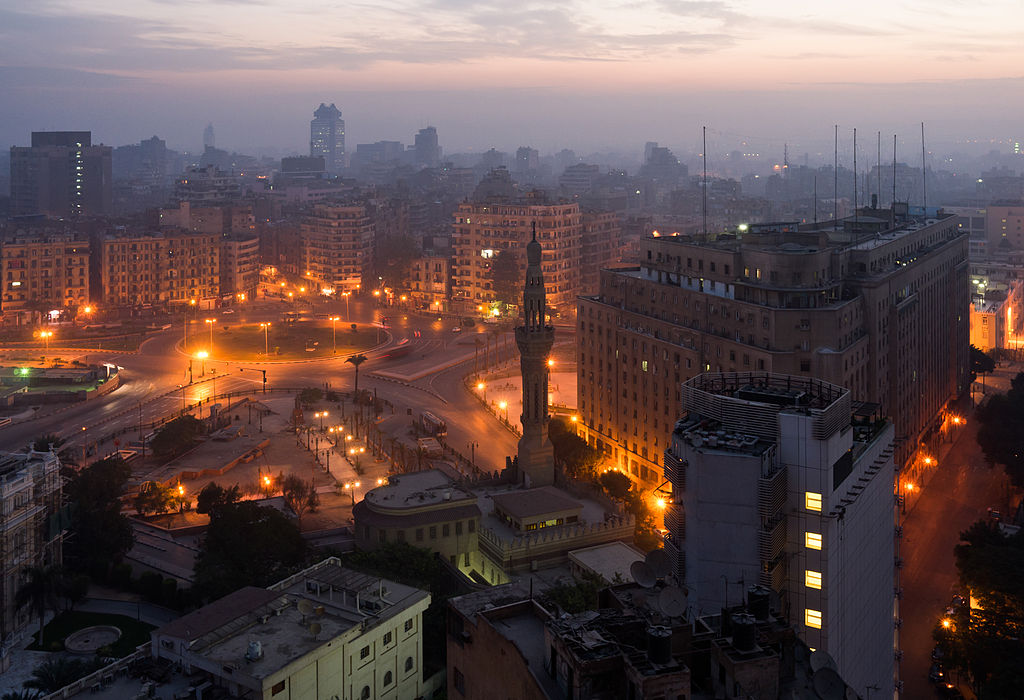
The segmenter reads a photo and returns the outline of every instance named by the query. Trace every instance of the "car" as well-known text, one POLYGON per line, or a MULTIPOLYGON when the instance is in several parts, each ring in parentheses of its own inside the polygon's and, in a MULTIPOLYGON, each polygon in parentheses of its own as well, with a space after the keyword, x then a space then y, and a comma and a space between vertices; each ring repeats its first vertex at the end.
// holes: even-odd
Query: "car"
POLYGON ((963 700, 964 696, 960 690, 956 685, 946 682, 940 688, 940 696, 952 700, 963 700))
POLYGON ((222 309, 220 313, 225 315, 229 314, 233 314, 236 312, 232 309, 222 309))
POLYGON ((471 328, 477 324, 473 318, 465 318, 461 321, 463 326, 471 328))
POLYGON ((945 654, 943 649, 942 649, 941 645, 936 645, 933 649, 931 653, 931 660, 934 662, 941 662, 943 659, 945 654))
POLYGON ((451 330, 452 333, 460 333, 462 330, 462 328, 458 326, 454 327, 451 330))
POLYGON ((988 515, 990 519, 996 522, 1001 522, 1001 512, 997 510, 992 508, 988 508, 988 515))
POLYGON ((964 597, 956 593, 951 599, 950 605, 954 607, 963 607, 966 605, 966 601, 964 597))
POLYGON ((944 681, 945 677, 944 671, 942 665, 938 663, 934 663, 930 666, 928 677, 930 682, 935 683, 939 683, 944 681))

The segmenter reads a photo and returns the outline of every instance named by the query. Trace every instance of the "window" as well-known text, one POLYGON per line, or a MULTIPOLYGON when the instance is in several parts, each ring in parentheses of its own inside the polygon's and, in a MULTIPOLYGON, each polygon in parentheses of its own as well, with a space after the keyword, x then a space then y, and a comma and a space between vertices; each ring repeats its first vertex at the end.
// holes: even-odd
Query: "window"
POLYGON ((462 694, 465 694, 465 686, 464 677, 461 671, 457 667, 453 667, 454 673, 454 688, 462 694))
POLYGON ((385 646, 390 644, 392 640, 392 633, 393 632, 389 631, 384 634, 383 639, 383 645, 386 645, 385 646))
POLYGON ((805 609, 805 625, 810 628, 818 629, 822 629, 822 614, 820 611, 811 609, 805 609))
POLYGON ((391 671, 387 671, 383 678, 383 684, 385 687, 390 685, 393 681, 393 675, 391 671))
POLYGON ((822 508, 822 495, 819 493, 807 491, 805 494, 805 508, 810 511, 821 512, 822 508))
POLYGON ((808 549, 821 550, 823 542, 822 535, 818 533, 805 532, 805 545, 808 549))
POLYGON ((468 521, 468 532, 470 533, 474 533, 475 531, 475 521, 471 519, 471 520, 468 521))
POLYGON ((412 670, 414 666, 414 661, 412 657, 407 657, 405 664, 405 671, 408 672, 412 670))
POLYGON ((280 681, 272 686, 272 695, 276 695, 284 691, 286 687, 286 681, 280 681))
POLYGON ((809 588, 820 590, 822 587, 822 576, 821 572, 809 570, 805 570, 805 585, 809 588))
POLYGON ((407 620, 406 620, 404 624, 404 629, 407 633, 408 632, 412 630, 414 626, 414 622, 411 618, 407 620))
POLYGON ((455 524, 455 534, 457 535, 461 535, 462 533, 463 526, 461 521, 457 521, 455 524))
POLYGON ((415 538, 417 542, 423 541, 424 537, 424 532, 423 528, 417 528, 415 532, 415 538))
POLYGON ((445 523, 447 524, 443 524, 442 529, 442 536, 445 537, 449 537, 450 535, 450 524, 445 523))
POLYGON ((363 647, 360 651, 360 659, 365 659, 369 656, 370 652, 370 648, 368 645, 363 647))
POLYGON ((429 529, 429 536, 431 540, 433 540, 437 538, 437 530, 436 526, 431 526, 429 529))
POLYGON ((369 700, 370 696, 370 690, 369 686, 364 686, 360 694, 360 700, 369 700))

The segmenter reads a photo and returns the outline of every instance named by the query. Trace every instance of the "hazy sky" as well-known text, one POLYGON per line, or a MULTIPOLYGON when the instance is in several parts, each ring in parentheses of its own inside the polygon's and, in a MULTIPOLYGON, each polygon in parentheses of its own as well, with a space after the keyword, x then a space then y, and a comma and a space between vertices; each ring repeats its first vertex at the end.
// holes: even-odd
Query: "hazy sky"
POLYGON ((861 0, 857 2, 786 0, 621 0, 566 0, 540 3, 521 0, 377 0, 373 2, 274 0, 6 0, 0 10, 0 144, 27 144, 32 129, 92 129, 95 140, 119 145, 157 134, 175 148, 199 147, 203 127, 212 120, 221 147, 250 152, 262 147, 306 150, 310 115, 319 102, 335 102, 345 114, 348 144, 386 139, 411 142, 414 130, 433 123, 447 151, 517 147, 638 150, 647 139, 684 147, 695 146, 703 123, 724 143, 745 137, 764 148, 787 142, 809 151, 829 141, 832 124, 910 134, 923 119, 934 138, 1020 136, 1024 126, 1024 0, 861 0))

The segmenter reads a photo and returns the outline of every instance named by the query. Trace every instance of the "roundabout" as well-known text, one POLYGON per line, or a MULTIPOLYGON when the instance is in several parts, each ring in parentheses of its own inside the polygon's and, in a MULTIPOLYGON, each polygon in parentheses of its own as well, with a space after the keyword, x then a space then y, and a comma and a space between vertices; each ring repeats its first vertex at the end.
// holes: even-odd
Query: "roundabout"
POLYGON ((206 327, 206 332, 190 333, 187 346, 179 346, 185 354, 196 356, 205 352, 210 359, 247 362, 290 361, 344 357, 371 349, 387 339, 387 332, 380 327, 364 323, 352 324, 327 320, 286 321, 263 323, 246 323, 235 325, 215 323, 206 327))

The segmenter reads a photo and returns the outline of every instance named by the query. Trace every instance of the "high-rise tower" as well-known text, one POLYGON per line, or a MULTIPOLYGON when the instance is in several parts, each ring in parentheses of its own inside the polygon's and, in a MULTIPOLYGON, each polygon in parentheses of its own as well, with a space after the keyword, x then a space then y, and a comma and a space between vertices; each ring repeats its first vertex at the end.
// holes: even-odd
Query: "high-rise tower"
POLYGON ((554 328, 546 324, 546 295, 541 264, 542 248, 536 237, 536 225, 534 224, 532 240, 527 244, 527 268, 523 300, 524 324, 515 329, 516 341, 521 355, 522 393, 522 435, 518 444, 518 477, 532 487, 552 484, 554 480, 553 449, 548 436, 548 362, 554 338, 554 328))
POLYGON ((339 173, 345 166, 345 124, 340 110, 332 103, 329 107, 322 103, 314 113, 314 118, 310 124, 310 156, 324 156, 327 171, 331 173, 339 173))

